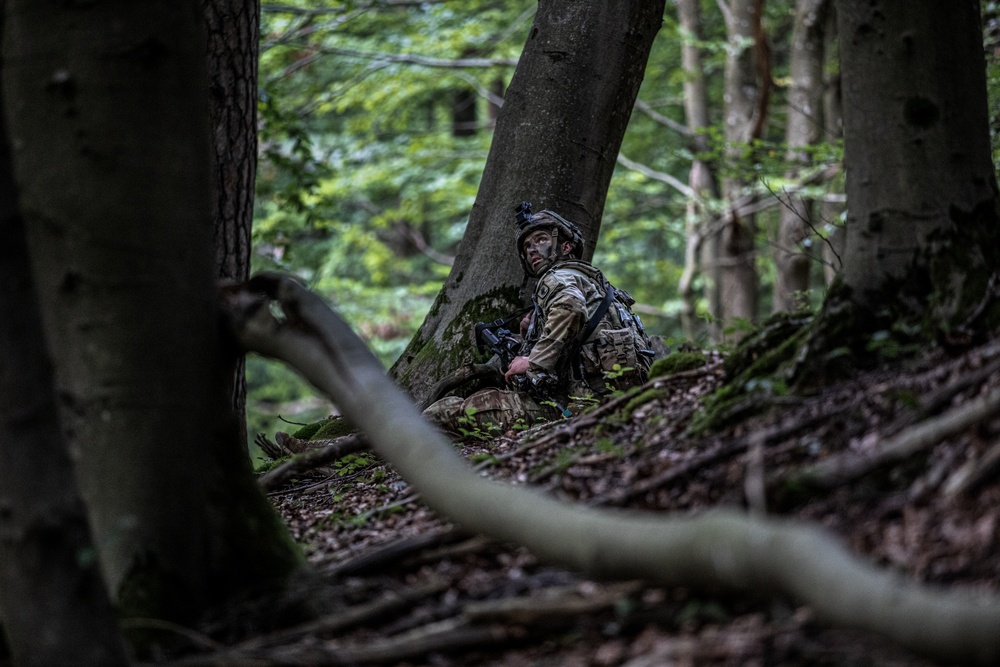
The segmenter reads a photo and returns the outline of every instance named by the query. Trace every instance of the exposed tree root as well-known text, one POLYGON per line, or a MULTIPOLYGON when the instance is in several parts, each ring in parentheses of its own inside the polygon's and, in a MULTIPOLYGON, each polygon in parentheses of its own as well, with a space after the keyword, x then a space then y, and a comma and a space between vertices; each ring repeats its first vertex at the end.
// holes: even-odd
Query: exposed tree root
MULTIPOLYGON (((419 491, 427 505, 465 529, 526 546, 539 557, 598 578, 639 579, 700 589, 720 587, 764 595, 789 596, 810 605, 821 620, 878 632, 915 651, 946 660, 987 665, 1000 662, 1000 598, 910 583, 853 555, 825 531, 795 520, 754 517, 735 511, 715 511, 678 519, 649 513, 588 509, 563 503, 526 488, 487 480, 475 474, 437 429, 425 422, 408 397, 387 378, 381 365, 341 319, 318 298, 288 278, 264 274, 251 281, 249 289, 264 292, 284 311, 285 319, 277 321, 263 300, 245 310, 236 334, 246 348, 287 361, 332 398, 347 419, 361 427, 370 443, 419 491), (382 407, 376 415, 369 407, 377 402, 382 407)), ((396 659, 445 645, 510 637, 511 628, 467 628, 459 622, 422 636, 408 636, 366 649, 364 661, 391 654, 396 659)), ((357 650, 322 648, 315 658, 363 661, 357 650)))

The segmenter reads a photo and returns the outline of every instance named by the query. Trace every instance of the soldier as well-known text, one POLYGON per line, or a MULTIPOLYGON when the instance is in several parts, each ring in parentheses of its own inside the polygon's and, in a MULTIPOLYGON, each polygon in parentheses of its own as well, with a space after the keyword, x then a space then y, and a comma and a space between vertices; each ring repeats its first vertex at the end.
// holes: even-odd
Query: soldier
POLYGON ((500 363, 504 378, 511 389, 487 388, 464 398, 450 395, 433 403, 423 414, 449 432, 497 429, 503 432, 519 423, 525 426, 568 414, 589 398, 644 383, 652 358, 651 344, 638 317, 629 308, 635 302, 627 293, 612 286, 598 269, 583 260, 584 240, 577 226, 550 209, 532 214, 528 203, 517 208, 516 249, 526 274, 536 280, 531 310, 520 322, 521 343, 516 355, 508 359, 495 358, 491 363, 500 363))

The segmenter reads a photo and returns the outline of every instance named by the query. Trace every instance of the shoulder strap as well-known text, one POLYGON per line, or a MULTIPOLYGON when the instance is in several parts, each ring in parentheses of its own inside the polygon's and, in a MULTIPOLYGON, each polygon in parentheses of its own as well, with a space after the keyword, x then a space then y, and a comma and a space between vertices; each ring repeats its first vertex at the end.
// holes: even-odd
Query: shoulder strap
POLYGON ((607 312, 615 295, 615 288, 608 282, 608 289, 602 301, 587 323, 584 329, 577 338, 575 342, 576 347, 582 345, 593 333, 601 320, 607 312))

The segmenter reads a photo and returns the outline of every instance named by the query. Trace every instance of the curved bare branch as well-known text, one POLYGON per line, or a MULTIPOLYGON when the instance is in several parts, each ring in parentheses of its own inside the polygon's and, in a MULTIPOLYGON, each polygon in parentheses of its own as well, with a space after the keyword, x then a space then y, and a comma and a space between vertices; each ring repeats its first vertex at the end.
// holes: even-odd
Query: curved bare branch
POLYGON ((987 665, 1000 661, 1000 598, 938 589, 906 581, 855 556, 823 530, 796 520, 748 516, 741 512, 721 510, 688 517, 666 517, 648 512, 601 510, 573 506, 528 489, 482 479, 460 458, 442 434, 424 420, 409 398, 394 385, 379 362, 343 320, 318 297, 288 277, 265 273, 251 280, 237 310, 236 335, 246 348, 285 361, 331 397, 346 418, 361 428, 374 449, 420 492, 426 504, 466 529, 526 546, 540 557, 600 579, 640 578, 665 584, 695 587, 722 587, 761 594, 787 595, 810 605, 826 622, 876 631, 919 653, 955 661, 987 665), (253 292, 264 293, 268 299, 250 298, 253 292), (280 320, 272 314, 276 306, 283 312, 280 320))

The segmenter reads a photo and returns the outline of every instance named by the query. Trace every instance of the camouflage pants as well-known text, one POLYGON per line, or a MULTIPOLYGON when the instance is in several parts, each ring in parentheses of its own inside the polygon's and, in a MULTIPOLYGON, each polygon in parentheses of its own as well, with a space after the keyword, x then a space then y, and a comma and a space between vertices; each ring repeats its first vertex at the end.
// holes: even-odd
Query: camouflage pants
POLYGON ((494 436, 520 425, 528 427, 540 422, 549 420, 559 415, 553 409, 541 406, 524 392, 494 388, 488 388, 474 393, 467 397, 448 396, 437 401, 423 411, 424 416, 448 433, 460 436, 471 435, 494 436))

